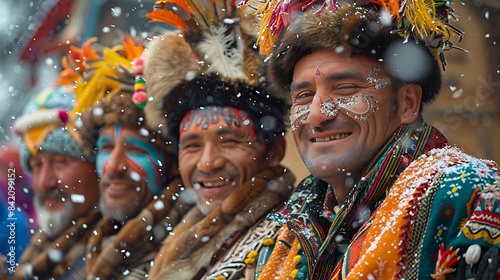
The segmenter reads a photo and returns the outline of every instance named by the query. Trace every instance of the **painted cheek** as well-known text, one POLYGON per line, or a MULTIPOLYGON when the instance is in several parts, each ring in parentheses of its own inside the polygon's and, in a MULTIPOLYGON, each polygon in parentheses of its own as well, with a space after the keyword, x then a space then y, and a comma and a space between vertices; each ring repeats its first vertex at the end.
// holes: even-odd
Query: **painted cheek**
POLYGON ((147 185, 153 194, 158 194, 160 190, 165 184, 165 176, 162 176, 160 169, 164 162, 164 157, 161 155, 150 154, 148 155, 138 155, 127 153, 128 160, 133 167, 141 176, 145 176, 147 180, 147 185))
POLYGON ((106 167, 108 162, 111 155, 110 153, 104 152, 98 152, 96 158, 96 168, 99 178, 103 178, 106 174, 106 167))
POLYGON ((348 116, 355 120, 360 120, 365 121, 378 110, 377 99, 371 95, 366 94, 362 94, 361 96, 344 97, 340 98, 337 102, 340 109, 342 111, 348 116))
POLYGON ((294 130, 298 129, 299 127, 307 122, 307 118, 310 112, 310 107, 312 103, 307 103, 309 104, 299 105, 293 105, 291 109, 290 120, 291 125, 291 129, 294 130))

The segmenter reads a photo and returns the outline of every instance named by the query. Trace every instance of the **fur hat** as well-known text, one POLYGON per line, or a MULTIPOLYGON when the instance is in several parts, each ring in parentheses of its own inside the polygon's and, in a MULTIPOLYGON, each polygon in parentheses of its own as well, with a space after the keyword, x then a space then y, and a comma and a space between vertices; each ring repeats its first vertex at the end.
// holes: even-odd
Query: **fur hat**
POLYGON ((154 12, 147 15, 152 19, 173 24, 181 30, 170 31, 159 36, 148 46, 144 54, 145 68, 145 75, 147 82, 148 102, 146 106, 146 119, 151 127, 156 127, 165 135, 169 135, 172 141, 178 142, 178 126, 185 113, 191 109, 208 105, 236 107, 247 111, 256 123, 255 129, 263 141, 271 142, 274 135, 282 135, 286 129, 285 122, 287 111, 287 97, 280 95, 271 89, 266 82, 264 57, 260 56, 255 44, 258 22, 256 17, 250 13, 249 9, 237 9, 232 1, 218 1, 202 0, 185 2, 175 1, 157 1, 154 12))
POLYGON ((449 40, 452 35, 462 36, 462 32, 450 24, 449 19, 455 17, 449 4, 431 0, 399 1, 379 0, 347 1, 313 1, 306 3, 295 0, 287 4, 279 0, 269 0, 257 10, 263 18, 258 42, 263 53, 270 55, 270 78, 282 93, 288 92, 295 65, 303 56, 317 50, 323 49, 332 50, 351 56, 363 56, 374 60, 383 61, 394 78, 403 82, 420 84, 423 91, 422 103, 430 103, 437 95, 441 86, 440 60, 444 70, 446 63, 442 51, 455 47, 449 40))

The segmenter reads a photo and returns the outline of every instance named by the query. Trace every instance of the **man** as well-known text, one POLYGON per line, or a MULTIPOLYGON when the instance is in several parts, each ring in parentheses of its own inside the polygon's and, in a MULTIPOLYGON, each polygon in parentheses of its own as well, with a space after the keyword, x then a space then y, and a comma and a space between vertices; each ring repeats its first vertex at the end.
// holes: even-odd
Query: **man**
POLYGON ((55 85, 46 89, 39 94, 28 104, 22 117, 13 124, 14 131, 23 137, 20 146, 20 154, 22 167, 31 173, 35 209, 38 221, 38 229, 33 236, 29 245, 24 252, 19 265, 15 271, 15 279, 47 279, 51 277, 58 279, 85 279, 85 247, 92 228, 101 217, 96 206, 99 196, 98 178, 95 169, 95 157, 84 152, 80 139, 76 133, 73 118, 73 109, 76 96, 71 86, 55 85))
POLYGON ((450 36, 460 32, 447 21, 452 11, 449 5, 436 1, 435 5, 416 1, 406 2, 401 8, 398 1, 357 4, 326 2, 321 6, 296 2, 284 4, 272 0, 263 6, 260 45, 263 50, 276 46, 270 59, 271 80, 278 90, 289 93, 292 99, 291 124, 297 148, 311 175, 299 184, 281 215, 274 218, 284 226, 280 234, 287 243, 300 245, 288 248, 278 243, 261 275, 268 279, 290 274, 297 279, 485 279, 496 279, 498 267, 499 222, 497 206, 500 198, 498 166, 494 162, 477 159, 464 153, 460 148, 448 145, 445 137, 422 119, 422 107, 437 96, 441 83, 439 59, 445 65, 442 51, 451 47, 450 36), (305 12, 295 11, 300 6, 305 12))
MULTIPOLYGON (((277 233, 279 228, 275 223, 265 220, 267 214, 282 207, 291 192, 294 176, 279 164, 283 157, 285 149, 284 141, 286 104, 283 98, 274 94, 266 85, 262 59, 254 48, 248 48, 255 38, 255 19, 244 12, 238 12, 233 2, 213 4, 201 14, 179 2, 169 7, 158 4, 158 9, 148 16, 156 18, 169 13, 181 16, 189 9, 194 12, 188 21, 177 23, 181 30, 169 32, 158 37, 146 52, 145 69, 149 99, 145 109, 147 122, 163 130, 177 149, 181 177, 185 187, 196 194, 196 206, 185 215, 182 221, 166 239, 156 258, 150 275, 152 279, 239 279, 243 277, 254 278, 258 267, 258 253, 268 250, 272 244, 267 242, 277 233)), ((196 1, 191 5, 202 5, 202 1, 196 1)))
POLYGON ((190 205, 181 201, 181 187, 176 164, 169 151, 169 143, 158 133, 145 123, 144 111, 136 105, 134 91, 135 76, 137 76, 136 93, 141 92, 144 79, 140 79, 141 65, 139 58, 143 50, 142 45, 134 43, 130 37, 126 37, 121 45, 103 49, 101 57, 88 65, 90 72, 89 81, 77 86, 84 97, 78 101, 85 113, 82 117, 81 135, 88 149, 96 151, 96 166, 100 181, 99 185, 101 194, 99 202, 99 208, 104 217, 97 226, 88 244, 87 269, 88 279, 143 279, 147 277, 150 264, 161 242, 190 205), (91 104, 90 108, 84 108, 83 104, 91 104))

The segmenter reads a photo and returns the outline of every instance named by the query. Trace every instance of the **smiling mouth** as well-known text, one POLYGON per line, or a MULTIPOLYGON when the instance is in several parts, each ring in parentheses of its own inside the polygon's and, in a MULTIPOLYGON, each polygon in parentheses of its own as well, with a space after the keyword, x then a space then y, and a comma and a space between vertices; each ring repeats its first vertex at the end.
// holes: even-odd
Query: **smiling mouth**
POLYGON ((352 133, 345 133, 341 134, 337 134, 325 137, 321 137, 315 138, 312 139, 312 142, 325 142, 333 140, 337 140, 346 138, 352 133))
POLYGON ((111 184, 107 186, 108 189, 117 190, 122 190, 129 189, 130 187, 129 185, 121 184, 111 184))
POLYGON ((216 188, 220 187, 225 186, 229 183, 230 183, 230 180, 222 180, 224 181, 210 182, 198 182, 194 184, 195 186, 195 190, 197 187, 210 188, 216 188))

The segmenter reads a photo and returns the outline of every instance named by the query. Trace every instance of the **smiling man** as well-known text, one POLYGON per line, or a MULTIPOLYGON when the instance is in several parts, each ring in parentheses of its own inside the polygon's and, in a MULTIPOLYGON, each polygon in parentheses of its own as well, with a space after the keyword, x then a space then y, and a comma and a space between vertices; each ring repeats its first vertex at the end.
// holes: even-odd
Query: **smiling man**
MULTIPOLYGON (((272 241, 280 227, 272 221, 266 219, 266 215, 281 209, 292 190, 295 178, 287 169, 280 165, 286 148, 284 136, 286 127, 284 120, 287 112, 285 99, 271 90, 265 82, 264 61, 251 46, 255 36, 256 19, 250 13, 237 11, 235 2, 229 2, 210 6, 213 10, 197 14, 178 26, 180 30, 168 32, 155 39, 146 52, 145 71, 149 101, 145 108, 147 121, 152 126, 157 126, 173 143, 178 155, 180 173, 184 185, 196 196, 196 204, 166 240, 155 260, 150 277, 154 279, 237 279, 259 276, 258 258, 273 247, 272 241), (212 39, 223 40, 225 44, 211 44, 212 39), (213 38, 214 33, 225 36, 213 38)), ((167 10, 183 17, 185 4, 180 1, 174 5, 157 5, 151 17, 161 16, 167 10)), ((201 5, 204 1, 194 1, 192 5, 201 5)))
POLYGON ((296 279, 496 279, 499 266, 498 249, 500 242, 498 212, 490 205, 500 202, 500 181, 498 165, 492 161, 475 159, 456 146, 449 145, 443 134, 422 119, 423 106, 433 101, 439 92, 441 84, 440 66, 446 66, 443 51, 451 48, 450 36, 463 34, 450 24, 454 13, 448 1, 297 1, 268 0, 260 10, 263 20, 259 39, 261 50, 269 54, 271 80, 278 90, 291 95, 291 126, 297 148, 311 175, 302 181, 292 195, 285 210, 274 216, 275 220, 283 225, 280 235, 287 243, 299 246, 277 246, 263 270, 269 280, 291 275, 296 279))
POLYGON ((184 203, 176 159, 172 156, 170 144, 164 137, 145 123, 144 110, 134 102, 136 93, 143 89, 144 79, 140 77, 142 63, 140 59, 143 49, 142 44, 136 44, 130 37, 126 37, 122 44, 109 48, 94 48, 102 51, 102 57, 89 62, 88 69, 93 69, 88 81, 78 84, 78 90, 82 90, 82 95, 96 100, 81 99, 79 104, 92 104, 87 109, 83 107, 82 126, 79 132, 87 148, 96 152, 96 166, 100 181, 99 185, 101 194, 98 206, 104 217, 96 227, 94 234, 89 241, 86 267, 89 279, 147 279, 151 262, 156 254, 161 243, 192 204, 184 203))
POLYGON ((51 277, 59 279, 85 279, 85 247, 91 232, 92 227, 96 225, 101 216, 96 208, 99 197, 98 179, 95 169, 95 157, 91 154, 85 153, 79 137, 75 131, 74 123, 70 121, 76 97, 72 87, 66 86, 51 86, 40 93, 27 105, 24 115, 13 124, 14 131, 23 137, 20 147, 21 162, 26 170, 31 172, 32 186, 34 193, 34 203, 38 221, 38 229, 32 238, 30 245, 23 254, 20 264, 15 270, 15 279, 47 279, 51 277))

